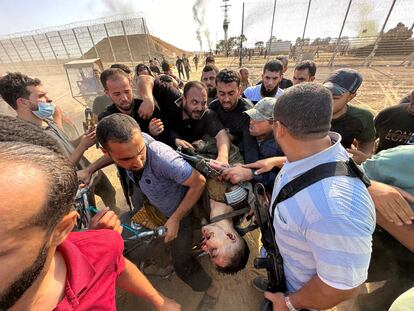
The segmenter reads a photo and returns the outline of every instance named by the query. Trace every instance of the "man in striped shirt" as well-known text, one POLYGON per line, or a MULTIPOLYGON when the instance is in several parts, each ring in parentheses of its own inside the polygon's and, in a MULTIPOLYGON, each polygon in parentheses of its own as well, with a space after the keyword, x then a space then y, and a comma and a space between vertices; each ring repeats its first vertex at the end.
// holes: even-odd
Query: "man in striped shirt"
MULTIPOLYGON (((326 178, 316 182, 276 205, 273 216, 273 223, 277 243, 284 262, 284 269, 288 294, 278 293, 266 293, 265 297, 272 301, 274 310, 328 309, 356 295, 358 287, 366 281, 372 248, 372 236, 375 226, 375 211, 373 203, 366 187, 360 179, 346 176, 335 176, 326 178)), ((274 200, 284 185, 312 168, 324 163, 349 160, 348 154, 341 144, 341 135, 329 131, 332 114, 332 96, 320 84, 304 83, 289 88, 278 100, 274 109, 274 136, 288 159, 276 179, 272 199, 274 200)))

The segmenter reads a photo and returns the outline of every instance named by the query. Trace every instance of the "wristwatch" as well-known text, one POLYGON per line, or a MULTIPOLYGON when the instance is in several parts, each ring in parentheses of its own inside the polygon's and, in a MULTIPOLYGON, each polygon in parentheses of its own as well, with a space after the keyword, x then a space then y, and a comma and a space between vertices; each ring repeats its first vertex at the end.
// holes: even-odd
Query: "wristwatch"
POLYGON ((288 293, 285 293, 284 296, 285 303, 289 310, 290 311, 300 311, 294 307, 290 301, 288 293))

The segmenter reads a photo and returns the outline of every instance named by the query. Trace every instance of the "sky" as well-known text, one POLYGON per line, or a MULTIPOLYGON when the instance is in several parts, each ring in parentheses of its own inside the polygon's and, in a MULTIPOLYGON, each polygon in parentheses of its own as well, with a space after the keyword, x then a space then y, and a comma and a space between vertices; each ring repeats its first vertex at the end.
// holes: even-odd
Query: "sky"
MULTIPOLYGON (((197 38, 197 28, 200 32, 203 50, 208 49, 210 43, 213 49, 216 42, 224 37, 222 26, 223 18, 222 0, 69 0, 0 0, 0 36, 42 28, 55 26, 104 17, 135 12, 146 18, 146 22, 150 33, 182 49, 195 51, 200 50, 200 44, 197 38), (201 26, 194 20, 193 7, 196 2, 197 18, 203 22, 201 26)), ((364 35, 375 35, 380 29, 393 0, 353 0, 343 34, 352 37, 356 36, 364 30, 364 35)), ((337 37, 348 5, 349 0, 312 0, 307 29, 305 36, 313 39, 317 37, 337 37)), ((302 35, 309 0, 277 0, 273 35, 280 39, 293 41, 302 35)), ((248 40, 245 45, 252 47, 256 41, 267 41, 270 36, 274 0, 250 0, 245 2, 244 32, 248 40)), ((386 29, 392 28, 400 21, 409 27, 413 24, 414 0, 397 0, 386 29)), ((229 37, 241 34, 242 10, 242 0, 230 0, 229 15, 230 20, 229 29, 229 37)))

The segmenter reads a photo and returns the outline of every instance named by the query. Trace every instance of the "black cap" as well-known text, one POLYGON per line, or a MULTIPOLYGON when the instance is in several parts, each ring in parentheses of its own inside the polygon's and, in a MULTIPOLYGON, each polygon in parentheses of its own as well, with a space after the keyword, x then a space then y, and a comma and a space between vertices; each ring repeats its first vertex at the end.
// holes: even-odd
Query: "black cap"
POLYGON ((338 69, 330 74, 328 78, 325 81, 323 85, 332 92, 332 94, 337 96, 342 94, 346 92, 355 93, 358 89, 362 83, 363 79, 360 73, 355 70, 351 69, 338 69))

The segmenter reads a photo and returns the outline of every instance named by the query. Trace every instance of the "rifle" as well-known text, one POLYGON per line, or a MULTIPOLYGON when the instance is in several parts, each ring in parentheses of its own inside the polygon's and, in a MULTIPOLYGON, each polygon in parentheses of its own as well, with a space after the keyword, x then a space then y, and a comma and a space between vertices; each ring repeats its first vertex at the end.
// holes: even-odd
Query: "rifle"
MULTIPOLYGON (((255 207, 256 211, 255 212, 256 220, 259 226, 262 236, 261 240, 263 245, 267 252, 266 257, 259 257, 254 260, 254 267, 257 269, 266 269, 268 281, 267 291, 275 293, 276 292, 285 292, 287 291, 283 265, 283 259, 276 244, 275 235, 269 209, 270 203, 264 187, 261 183, 257 183, 254 188, 254 193, 256 198, 255 207)), ((272 302, 265 298, 260 305, 260 311, 273 311, 272 302)))

